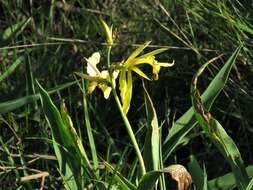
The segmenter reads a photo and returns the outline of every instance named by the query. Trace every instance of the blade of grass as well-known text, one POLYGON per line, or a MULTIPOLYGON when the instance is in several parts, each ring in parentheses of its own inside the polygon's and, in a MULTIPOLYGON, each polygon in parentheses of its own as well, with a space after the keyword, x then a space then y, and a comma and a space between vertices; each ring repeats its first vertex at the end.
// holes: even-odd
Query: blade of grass
POLYGON ((85 120, 86 128, 88 136, 89 143, 91 151, 93 163, 94 165, 95 175, 96 173, 97 178, 99 178, 99 166, 97 154, 96 147, 92 131, 90 120, 88 108, 87 99, 86 91, 85 86, 84 80, 82 80, 82 89, 79 84, 79 86, 82 92, 83 98, 83 105, 85 120))
POLYGON ((6 29, 5 30, 3 33, 0 33, 0 40, 1 44, 5 44, 4 45, 14 36, 17 35, 23 31, 30 22, 31 20, 31 18, 28 18, 24 20, 16 23, 6 29))
POLYGON ((158 121, 155 109, 152 101, 145 87, 144 83, 143 82, 144 96, 145 104, 147 116, 148 123, 146 136, 145 139, 144 149, 143 151, 144 157, 143 155, 145 165, 147 171, 158 170, 160 161, 159 158, 159 147, 160 139, 159 132, 158 121))
MULTIPOLYGON (((0 114, 2 114, 10 112, 19 108, 32 102, 37 101, 40 97, 38 92, 37 94, 33 95, 29 95, 21 98, 13 99, 15 100, 10 100, 0 103, 0 114)), ((53 88, 48 91, 49 94, 53 94, 59 91, 69 87, 77 83, 77 81, 73 81, 60 85, 56 86, 58 87, 53 88)))
POLYGON ((0 82, 1 82, 12 74, 19 65, 24 62, 24 56, 20 56, 20 58, 19 56, 9 68, 8 66, 8 68, 4 73, 0 75, 0 82))
POLYGON ((117 181, 120 185, 120 187, 124 190, 136 190, 136 186, 133 184, 127 179, 119 172, 112 167, 114 166, 112 166, 108 163, 104 161, 105 166, 106 168, 109 172, 114 174, 116 176, 114 176, 117 181))

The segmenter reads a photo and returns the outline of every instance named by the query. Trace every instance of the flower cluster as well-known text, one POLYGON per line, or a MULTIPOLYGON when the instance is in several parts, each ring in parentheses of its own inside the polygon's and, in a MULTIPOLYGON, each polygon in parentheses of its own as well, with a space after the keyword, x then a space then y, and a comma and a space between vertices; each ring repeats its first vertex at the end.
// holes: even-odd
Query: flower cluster
MULTIPOLYGON (((91 55, 91 57, 85 59, 87 63, 87 74, 77 73, 81 77, 86 79, 89 81, 88 88, 88 93, 92 93, 96 87, 100 88, 103 92, 106 99, 108 98, 112 89, 111 83, 112 81, 115 85, 115 81, 119 75, 119 85, 120 95, 122 106, 123 111, 126 115, 130 107, 130 101, 131 103, 133 85, 132 74, 133 72, 146 79, 151 80, 140 68, 143 65, 148 65, 152 67, 153 76, 154 80, 158 80, 158 75, 161 67, 170 67, 174 65, 174 63, 168 63, 158 62, 154 56, 167 50, 167 48, 162 48, 140 55, 143 50, 151 43, 150 41, 145 43, 136 49, 127 59, 122 61, 116 66, 112 66, 107 70, 99 71, 97 65, 100 61, 100 56, 99 52, 96 52, 91 55), (112 71, 110 72, 110 74, 108 70, 112 71)), ((103 20, 102 23, 103 27, 106 34, 108 47, 110 48, 113 44, 112 33, 112 29, 108 27, 106 23, 103 20)))

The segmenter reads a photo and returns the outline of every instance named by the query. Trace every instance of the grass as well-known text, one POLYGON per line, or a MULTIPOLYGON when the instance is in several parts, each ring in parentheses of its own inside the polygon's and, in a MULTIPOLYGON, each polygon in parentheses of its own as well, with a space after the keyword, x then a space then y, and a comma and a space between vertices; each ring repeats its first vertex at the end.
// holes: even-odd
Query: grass
MULTIPOLYGON (((222 155, 221 150, 217 148, 201 123, 191 127, 183 133, 177 133, 176 121, 192 106, 190 89, 193 76, 203 64, 215 57, 217 58, 200 76, 197 87, 201 92, 205 90, 238 47, 241 46, 233 65, 226 84, 213 104, 210 112, 223 127, 228 135, 232 138, 238 149, 250 178, 252 177, 251 164, 253 160, 252 153, 252 102, 252 62, 253 58, 252 49, 253 21, 251 1, 212 1, 206 0, 180 1, 104 1, 84 1, 72 0, 67 2, 54 0, 32 1, 16 1, 0 0, 0 141, 0 189, 61 189, 67 182, 59 162, 59 155, 65 155, 68 164, 77 154, 81 167, 73 165, 77 175, 75 179, 81 180, 80 184, 75 184, 77 189, 82 187, 98 189, 124 189, 145 188, 146 183, 158 179, 157 189, 166 189, 171 181, 164 177, 169 166, 180 164, 188 168, 193 180, 192 189, 219 189, 215 185, 220 184, 220 189, 244 189, 250 179, 240 187, 240 176, 232 180, 231 166, 222 155), (139 161, 125 127, 125 121, 120 117, 119 104, 115 102, 112 93, 107 101, 100 90, 96 90, 90 95, 84 93, 88 84, 86 80, 80 80, 73 72, 85 72, 85 65, 84 57, 88 57, 97 50, 101 53, 101 69, 106 69, 107 48, 104 34, 100 22, 100 17, 113 26, 114 38, 114 45, 111 52, 111 60, 115 63, 127 58, 135 49, 145 42, 152 40, 151 45, 145 49, 145 53, 160 48, 170 48, 167 52, 157 55, 157 59, 166 62, 175 61, 175 65, 169 69, 161 68, 158 81, 144 81, 148 95, 144 96, 143 83, 139 76, 133 73, 133 96, 127 118, 130 123, 139 147, 144 157, 144 161, 152 171, 152 161, 159 160, 159 172, 156 170, 141 178, 139 161), (41 91, 35 81, 37 80, 50 95, 52 102, 61 114, 60 105, 64 101, 67 111, 72 120, 78 139, 77 147, 72 149, 77 144, 58 144, 51 138, 54 135, 46 119, 40 99, 41 91), (150 148, 151 152, 145 152, 151 145, 146 141, 154 136, 153 129, 147 127, 155 116, 160 130, 155 147, 164 146, 159 150, 150 148), (155 151, 161 152, 158 159, 151 156, 155 151), (56 146, 63 152, 57 155, 54 150, 56 146), (72 152, 73 158, 69 157, 68 151, 72 152), (60 146, 72 148, 66 150, 60 146), (87 165, 96 171, 87 169, 87 165), (224 182, 233 181, 232 185, 224 182), (200 172, 195 174, 194 169, 200 172), (238 187, 232 186, 237 183, 238 187)), ((152 78, 152 70, 145 66, 140 68, 152 78)), ((114 92, 119 93, 118 89, 114 92)))

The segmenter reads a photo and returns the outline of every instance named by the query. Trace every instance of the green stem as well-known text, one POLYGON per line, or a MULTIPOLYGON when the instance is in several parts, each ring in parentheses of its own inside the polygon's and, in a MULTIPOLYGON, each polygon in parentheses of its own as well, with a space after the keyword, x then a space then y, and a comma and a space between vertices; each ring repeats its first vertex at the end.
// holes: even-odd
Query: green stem
POLYGON ((133 131, 130 123, 126 115, 123 111, 123 109, 119 98, 116 91, 116 86, 115 81, 114 81, 112 76, 112 72, 110 69, 110 63, 111 46, 108 46, 107 57, 107 65, 109 72, 110 76, 110 80, 113 94, 118 108, 119 108, 120 113, 126 127, 128 134, 129 135, 135 150, 140 164, 141 174, 142 177, 146 172, 144 161, 138 144, 133 131))

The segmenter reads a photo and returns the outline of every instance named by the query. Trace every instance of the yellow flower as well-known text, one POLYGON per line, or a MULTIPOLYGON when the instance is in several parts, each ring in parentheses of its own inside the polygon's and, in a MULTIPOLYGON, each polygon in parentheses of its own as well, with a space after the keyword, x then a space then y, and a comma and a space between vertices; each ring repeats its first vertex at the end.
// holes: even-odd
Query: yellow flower
POLYGON ((173 63, 163 63, 159 62, 155 59, 155 55, 163 52, 167 50, 167 48, 161 48, 142 55, 138 57, 137 56, 151 43, 150 41, 145 43, 139 47, 129 56, 127 60, 122 62, 121 65, 119 80, 119 85, 121 100, 123 105, 123 109, 124 113, 127 113, 130 107, 130 105, 132 94, 132 71, 133 71, 142 77, 149 80, 151 79, 138 67, 143 64, 147 64, 151 66, 153 69, 154 80, 158 80, 158 75, 161 68, 162 67, 170 67, 174 65, 174 61, 173 63))
MULTIPOLYGON (((87 62, 87 74, 76 72, 76 74, 85 79, 89 80, 88 88, 88 92, 89 94, 93 92, 95 89, 97 87, 103 91, 104 97, 105 99, 109 99, 108 98, 112 89, 108 84, 109 84, 110 78, 108 70, 104 70, 100 72, 97 68, 97 66, 96 66, 100 61, 100 56, 99 52, 94 52, 91 57, 85 59, 87 62)), ((116 70, 114 71, 113 72, 113 80, 116 80, 117 77, 119 72, 120 71, 116 70)))

